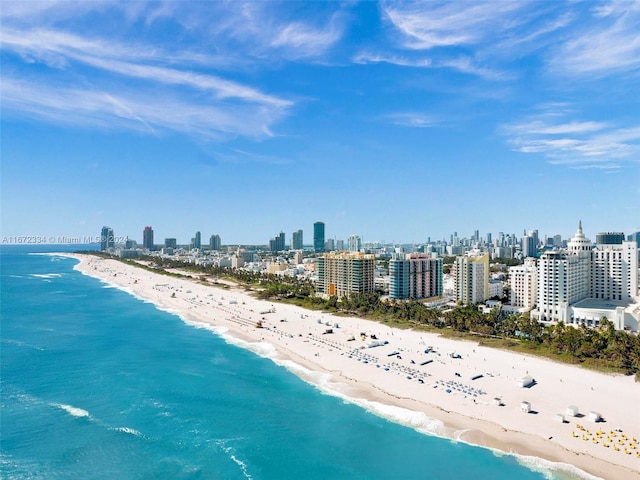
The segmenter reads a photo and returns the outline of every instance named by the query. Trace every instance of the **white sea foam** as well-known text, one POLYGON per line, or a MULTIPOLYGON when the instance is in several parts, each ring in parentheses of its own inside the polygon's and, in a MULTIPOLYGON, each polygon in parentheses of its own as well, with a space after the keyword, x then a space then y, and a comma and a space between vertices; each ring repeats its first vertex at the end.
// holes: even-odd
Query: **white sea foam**
POLYGON ((55 406, 65 411, 71 415, 77 417, 90 417, 90 415, 88 411, 70 405, 62 404, 56 404, 55 406))
POLYGON ((226 445, 224 440, 217 440, 216 443, 221 447, 224 452, 228 454, 230 459, 240 467, 244 476, 249 480, 251 480, 254 478, 248 472, 246 463, 236 457, 232 447, 226 445))
POLYGON ((543 474, 545 478, 552 480, 557 477, 553 472, 559 472, 564 474, 568 474, 569 478, 572 478, 588 480, 605 480, 601 478, 590 474, 573 465, 559 462, 552 462, 538 457, 519 455, 514 455, 514 456, 520 464, 532 470, 543 474))
POLYGON ((135 429, 127 427, 117 427, 113 428, 110 428, 110 430, 117 431, 132 435, 139 437, 143 437, 142 433, 135 429))
POLYGON ((36 346, 26 343, 25 342, 13 339, 2 339, 1 342, 2 343, 10 345, 32 349, 40 351, 44 351, 44 348, 36 346))
POLYGON ((49 273, 47 274, 30 274, 30 276, 38 278, 46 279, 57 278, 62 277, 62 274, 58 273, 49 273))

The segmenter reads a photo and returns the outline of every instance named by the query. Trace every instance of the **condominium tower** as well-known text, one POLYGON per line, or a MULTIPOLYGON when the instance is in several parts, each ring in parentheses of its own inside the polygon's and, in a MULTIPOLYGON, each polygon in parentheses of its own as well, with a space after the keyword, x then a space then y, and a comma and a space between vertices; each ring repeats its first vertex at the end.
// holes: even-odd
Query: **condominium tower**
POLYGON ((292 237, 292 241, 291 246, 293 250, 302 250, 303 248, 303 230, 299 229, 299 230, 293 232, 292 237))
POLYGON ((509 275, 510 305, 517 307, 529 309, 535 306, 537 298, 537 270, 535 258, 526 258, 523 265, 514 266, 509 268, 509 275))
POLYGON ((375 257, 364 253, 342 252, 331 252, 320 256, 316 260, 318 280, 317 287, 317 294, 324 296, 336 296, 340 298, 355 292, 360 293, 374 292, 374 281, 375 257))
POLYGON ((455 299, 465 304, 473 304, 482 302, 489 298, 489 258, 488 254, 481 254, 477 251, 471 251, 467 256, 461 257, 457 257, 453 265, 455 299))
POLYGON ((325 224, 322 222, 315 222, 314 225, 314 235, 313 239, 314 251, 317 253, 323 253, 325 250, 325 224))
POLYGON ((151 226, 147 226, 144 228, 143 235, 143 248, 148 250, 152 250, 154 249, 154 245, 153 230, 151 226))
POLYGON ((101 243, 101 250, 104 251, 110 248, 115 248, 115 242, 114 233, 112 228, 107 226, 103 226, 101 230, 101 235, 100 239, 101 243))
POLYGON ((361 247, 361 240, 359 236, 354 234, 348 238, 348 250, 351 252, 356 252, 360 251, 361 247))
POLYGON ((395 258, 391 259, 389 263, 389 274, 390 278, 389 291, 390 298, 395 299, 420 299, 433 297, 441 295, 443 290, 442 275, 442 258, 433 259, 430 255, 422 253, 410 253, 412 254, 399 255, 395 258))

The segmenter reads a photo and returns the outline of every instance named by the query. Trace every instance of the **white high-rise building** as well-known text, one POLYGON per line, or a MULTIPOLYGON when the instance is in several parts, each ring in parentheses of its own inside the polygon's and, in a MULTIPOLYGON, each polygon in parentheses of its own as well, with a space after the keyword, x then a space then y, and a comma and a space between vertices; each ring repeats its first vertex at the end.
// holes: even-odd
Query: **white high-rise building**
POLYGON ((592 250, 592 271, 591 298, 603 300, 630 302, 638 293, 638 268, 637 264, 638 252, 637 243, 624 241, 620 244, 599 244, 592 250))
POLYGON ((489 258, 488 254, 481 254, 478 250, 470 252, 468 256, 462 257, 457 257, 453 265, 453 270, 455 297, 456 301, 460 301, 464 304, 473 304, 482 302, 489 298, 489 258))
POLYGON ((589 297, 591 288, 591 251, 593 247, 592 242, 584 236, 580 222, 577 232, 569 242, 567 251, 552 251, 544 253, 538 263, 537 308, 533 315, 539 320, 545 322, 562 321, 570 324, 570 305, 589 297))
POLYGON ((536 260, 533 258, 526 258, 523 265, 515 266, 509 268, 510 282, 510 305, 517 307, 530 309, 535 306, 537 299, 537 273, 536 260))
POLYGON ((354 234, 348 237, 348 250, 351 252, 359 252, 361 248, 361 240, 359 236, 354 234))

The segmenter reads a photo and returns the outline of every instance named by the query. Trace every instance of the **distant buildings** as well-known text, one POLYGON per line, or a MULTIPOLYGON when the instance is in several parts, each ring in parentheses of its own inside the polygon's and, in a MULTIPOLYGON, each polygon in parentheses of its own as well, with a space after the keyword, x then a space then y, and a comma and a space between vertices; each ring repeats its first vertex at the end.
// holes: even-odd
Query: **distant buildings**
POLYGON ((522 237, 522 254, 523 258, 532 257, 537 257, 537 238, 532 235, 527 235, 522 237))
POLYGON ((348 250, 351 252, 357 252, 361 250, 361 240, 359 236, 354 234, 348 238, 348 250))
POLYGON ((313 241, 314 251, 317 253, 323 253, 325 250, 325 224, 322 222, 315 222, 314 225, 314 232, 313 241))
POLYGON ((142 244, 144 249, 146 249, 150 251, 154 249, 154 245, 153 230, 151 226, 147 226, 144 228, 143 235, 143 240, 142 244))
POLYGON ((294 250, 302 250, 303 248, 303 230, 299 229, 299 230, 293 232, 292 237, 291 248, 294 250))
POLYGON ((603 233, 598 233, 596 236, 596 245, 612 245, 616 244, 618 245, 622 244, 625 239, 624 233, 620 232, 605 232, 603 233))
POLYGON ((165 248, 169 248, 176 249, 177 247, 177 239, 175 238, 165 238, 164 242, 164 246, 165 248))
POLYGON ((101 230, 101 237, 100 235, 101 243, 101 251, 105 251, 110 248, 115 248, 115 240, 114 233, 112 228, 107 226, 103 226, 101 230))
POLYGON ((219 251, 221 248, 221 239, 219 235, 215 234, 211 236, 209 240, 209 246, 211 250, 215 251, 219 251))
POLYGON ((326 240, 324 246, 324 251, 327 252, 334 251, 335 249, 335 243, 333 238, 330 238, 326 240))
POLYGON ((191 245, 190 245, 192 249, 200 249, 201 247, 201 232, 197 231, 191 241, 191 245))
POLYGON ((286 249, 285 242, 285 236, 284 232, 280 232, 278 235, 271 239, 269 243, 269 247, 271 252, 278 252, 283 251, 286 249))
POLYGON ((454 279, 454 288, 455 300, 467 304, 473 304, 483 302, 489 298, 489 258, 488 254, 481 254, 478 250, 463 257, 457 257, 453 265, 452 271, 454 279))
POLYGON ((389 265, 389 297, 393 299, 420 299, 433 297, 442 295, 443 289, 442 258, 432 258, 430 255, 422 253, 410 253, 412 254, 399 255, 395 258, 390 260, 389 265))
POLYGON ((375 256, 362 253, 331 252, 318 257, 316 266, 318 278, 317 287, 317 293, 322 296, 336 296, 340 298, 355 292, 362 293, 374 292, 374 282, 375 256))

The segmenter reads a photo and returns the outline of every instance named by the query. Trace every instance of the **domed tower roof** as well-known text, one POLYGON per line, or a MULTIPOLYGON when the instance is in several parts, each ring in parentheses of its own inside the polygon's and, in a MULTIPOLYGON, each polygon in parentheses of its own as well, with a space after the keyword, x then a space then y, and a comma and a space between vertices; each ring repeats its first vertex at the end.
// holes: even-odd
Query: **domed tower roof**
POLYGON ((578 228, 575 235, 569 240, 568 244, 568 248, 569 252, 590 252, 593 247, 591 240, 585 237, 584 233, 583 233, 581 221, 579 222, 578 228))

